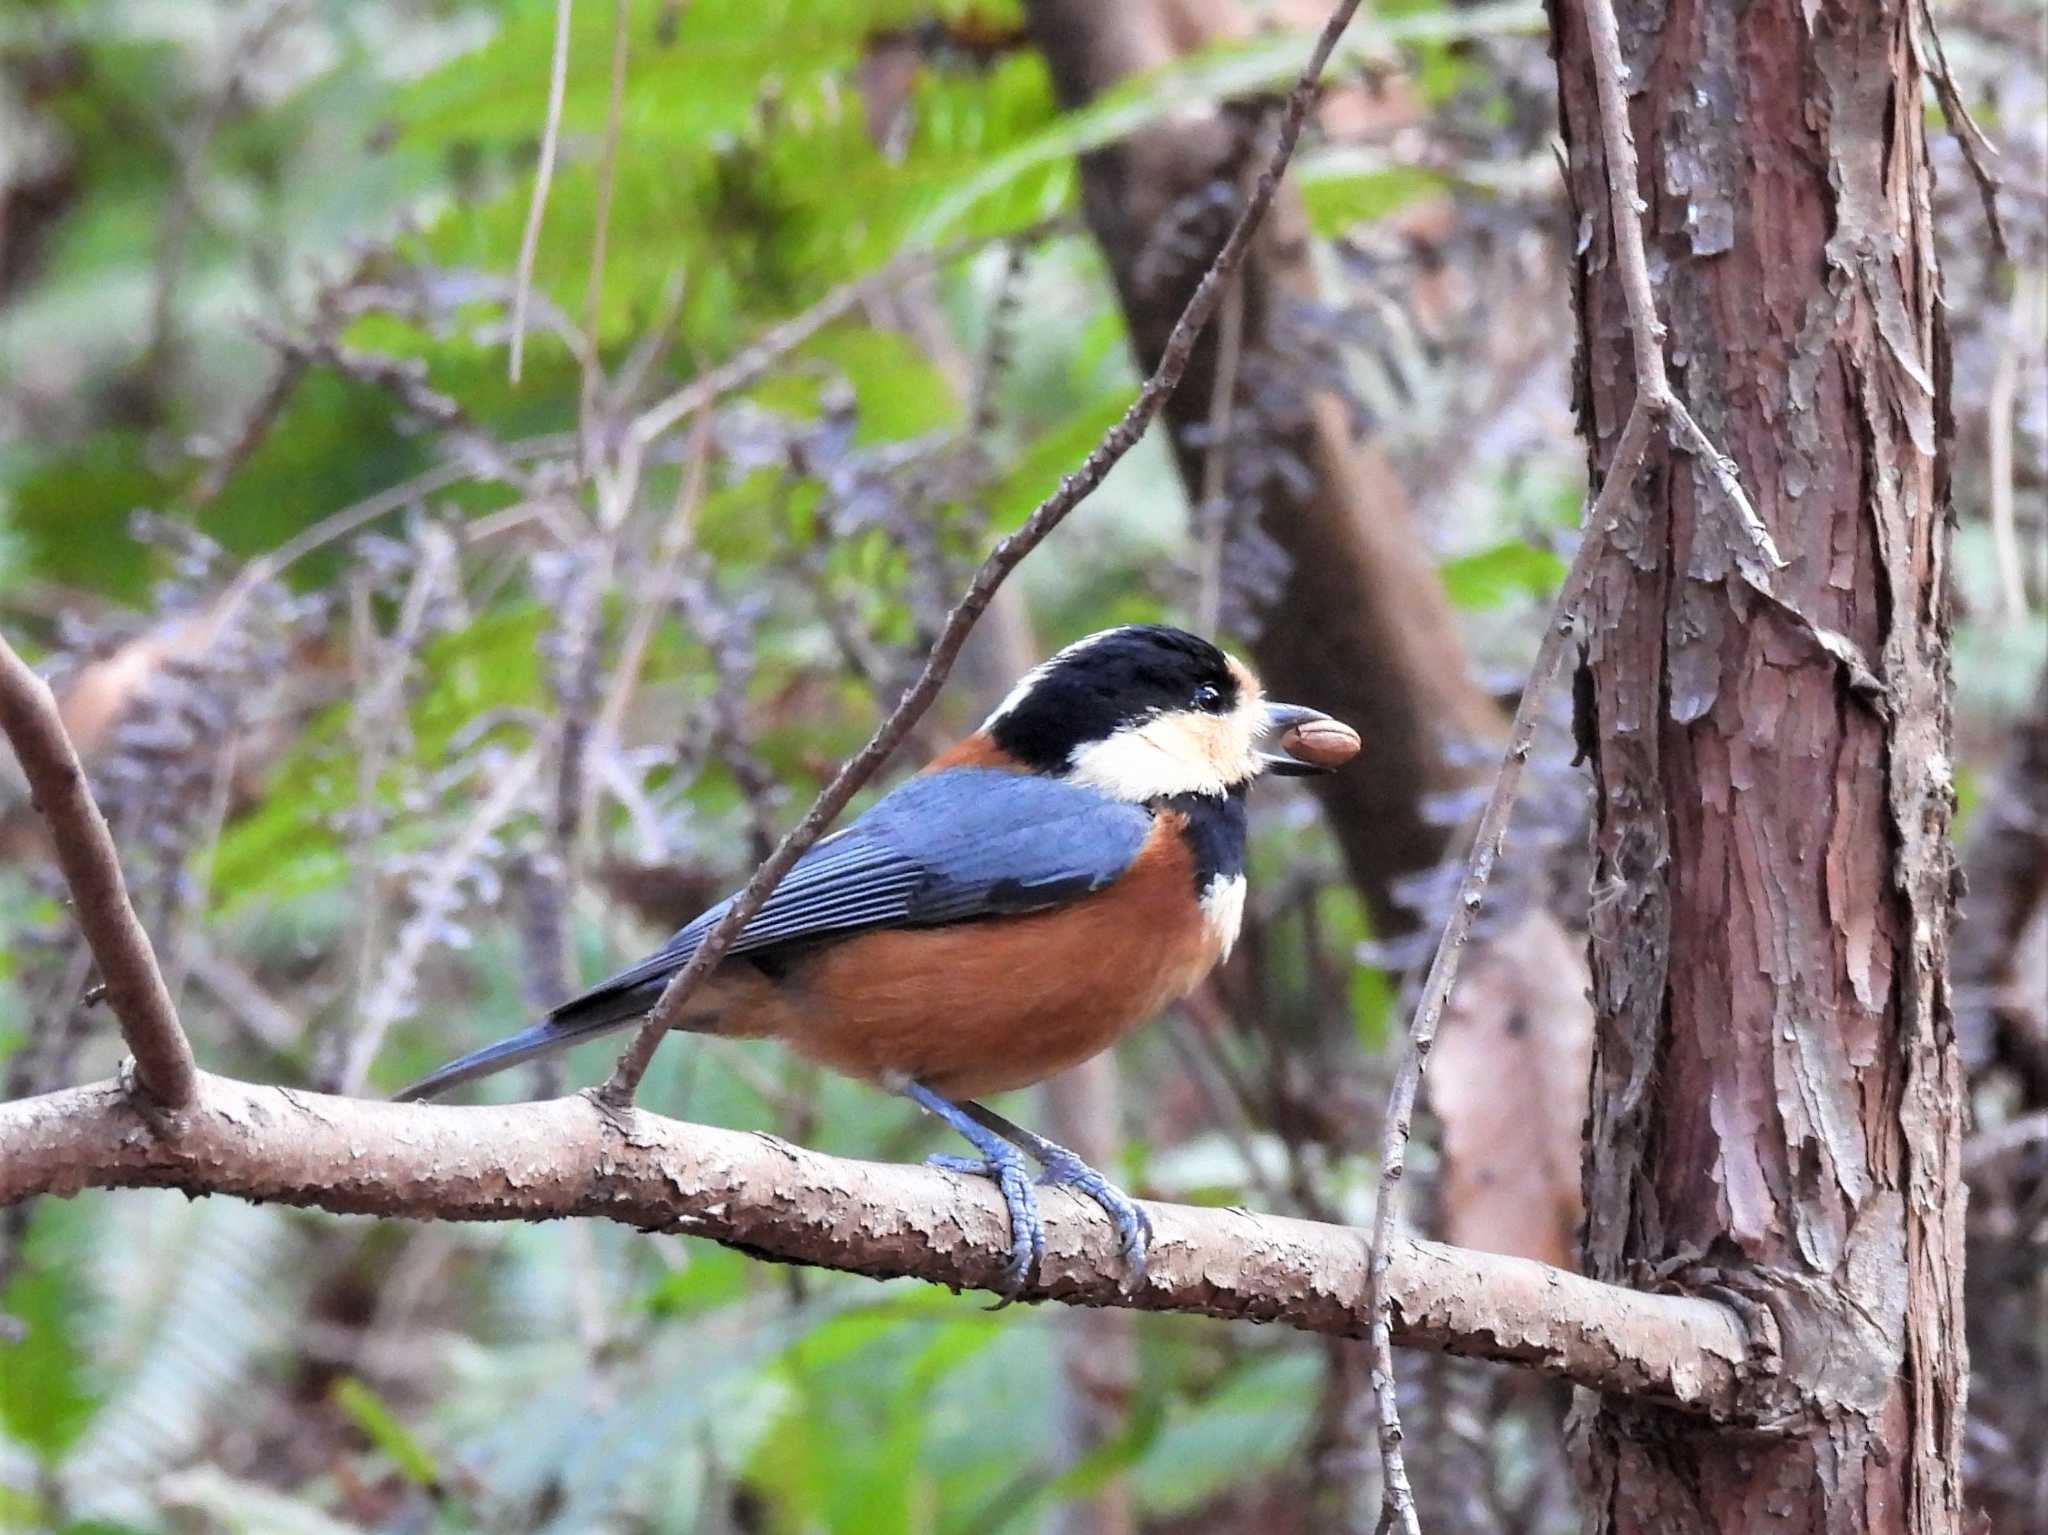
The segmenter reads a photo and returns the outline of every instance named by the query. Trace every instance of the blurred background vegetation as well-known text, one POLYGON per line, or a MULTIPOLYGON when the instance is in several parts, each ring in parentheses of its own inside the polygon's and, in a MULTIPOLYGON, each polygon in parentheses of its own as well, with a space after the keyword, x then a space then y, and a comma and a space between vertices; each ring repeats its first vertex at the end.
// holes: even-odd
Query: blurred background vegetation
MULTIPOLYGON (((1242 0, 1234 27, 1069 110, 1015 0, 589 0, 568 9, 558 135, 544 135, 559 11, 549 0, 18 0, 0 13, 0 621, 56 682, 205 1066, 259 1080, 381 1095, 618 964, 735 883, 893 699, 979 555, 1079 460, 1137 384, 1113 267, 1080 213, 1076 156, 1290 79, 1319 8, 1242 0)), ((0 1526, 73 1531, 1326 1531, 1375 1504, 1356 1365, 1322 1341, 1183 1318, 1092 1316, 769 1267, 716 1247, 604 1226, 406 1228, 150 1194, 98 1194, 4 1213, 0 1255, 0 1526)), ((1296 172, 1318 286, 1243 364, 1245 395, 1310 376, 1393 468, 1484 691, 1510 699, 1573 540, 1585 465, 1570 414, 1569 216, 1555 175, 1545 19, 1533 1, 1397 0, 1358 22, 1296 172)), ((1031 1111, 1149 1195, 1354 1220, 1365 1214, 1383 1051, 1412 956, 1303 794, 1260 791, 1247 941, 1188 1007, 1031 1111)), ((2048 373, 2041 16, 2026 0, 1952 0, 1938 8, 1960 79, 2004 153, 2010 257, 1995 254, 1953 143, 1938 148, 1955 363, 1960 778, 1967 836, 2016 730, 2041 710, 2048 373)), ((1166 617, 1250 642, 1272 624, 1289 559, 1245 509, 1315 469, 1217 429, 1192 496, 1165 441, 1149 440, 1021 572, 898 771, 973 720, 1036 655, 1105 623, 1166 617)), ((2041 1516, 2044 1194, 2037 1144, 1980 1156, 1972 1303, 1999 1345, 1979 1351, 1971 1468, 1987 1507, 2041 1516)), ((0 1070, 9 1097, 104 1074, 119 1056, 10 762, 0 772, 0 1070)), ((1555 1392, 1481 1367, 1434 1360, 1413 1369, 1432 1529, 1570 1528, 1555 1392)), ((906 1106, 745 1045, 688 1040, 665 1046, 641 1099, 660 1113, 775 1132, 843 1154, 909 1159, 938 1144, 906 1106)), ((2024 983, 2048 972, 2048 918, 2027 907, 1974 994, 1978 1122, 1996 1131, 2048 1105, 2048 1036, 2024 983)), ((1512 860, 1572 930, 1581 792, 1560 727, 1512 860)), ((1445 1061, 1439 1112, 1483 1138, 1578 1111, 1486 1058, 1445 1061)), ((1488 1218, 1423 1149, 1424 1218, 1484 1242, 1488 1218)), ((602 1047, 483 1091, 526 1097, 597 1080, 602 1047)), ((1532 1161, 1507 1190, 1523 1206, 1573 1197, 1532 1161)), ((1448 832, 1471 806, 1450 792, 1422 812, 1448 832)), ((1419 876, 1400 898, 1425 915, 1437 883, 1419 876)))

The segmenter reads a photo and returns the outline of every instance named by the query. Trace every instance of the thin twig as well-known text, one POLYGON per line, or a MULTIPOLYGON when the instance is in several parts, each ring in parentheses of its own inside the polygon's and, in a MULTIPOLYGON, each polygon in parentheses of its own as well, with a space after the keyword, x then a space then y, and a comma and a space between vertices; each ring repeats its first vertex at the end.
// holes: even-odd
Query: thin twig
MULTIPOLYGON (((866 633, 853 603, 843 601, 833 585, 829 562, 831 531, 822 519, 813 519, 807 543, 792 550, 791 565, 811 593, 817 612, 849 672, 873 694, 879 707, 899 685, 901 672, 866 633)), ((951 743, 941 738, 929 722, 920 721, 906 740, 928 756, 935 756, 951 743)), ((785 476, 780 493, 786 498, 793 482, 785 476)))
MULTIPOLYGON (((1655 424, 1670 418, 1688 449, 1703 458, 1736 512, 1754 557, 1738 563, 1747 582, 1791 612, 1853 675, 1859 662, 1852 643, 1820 629, 1775 596, 1768 576, 1781 561, 1733 466, 1671 392, 1662 351, 1665 330, 1658 317, 1648 272, 1636 151, 1629 119, 1624 66, 1612 0, 1583 0, 1599 104, 1614 249, 1630 325, 1636 396, 1520 700, 1504 760, 1482 814, 1452 911, 1425 980, 1392 1089, 1383 1132, 1373 1250, 1374 1273, 1381 1271, 1393 1234, 1415 1099, 1426 1061, 1504 836, 1541 704, 1559 668, 1583 592, 1623 497, 1631 490, 1655 424)), ((1421 1535, 1402 1450, 1386 1298, 1378 1300, 1372 1338, 1374 1388, 1384 1469, 1381 1526, 1421 1535)))
MULTIPOLYGON (((347 720, 356 767, 356 802, 349 833, 359 927, 356 934, 355 995, 359 1002, 373 996, 385 934, 378 892, 377 850, 383 777, 406 726, 407 693, 416 653, 435 603, 456 585, 456 541, 446 530, 430 524, 422 529, 414 565, 390 635, 379 633, 374 611, 375 585, 364 569, 356 569, 349 584, 350 660, 355 705, 347 720)), ((344 1061, 353 1047, 337 1037, 330 1045, 338 1082, 346 1082, 344 1061)))
MULTIPOLYGON (((1582 542, 1559 596, 1516 712, 1505 757, 1483 812, 1451 914, 1430 965, 1394 1079, 1383 1127, 1372 1258, 1373 1273, 1382 1273, 1393 1238, 1413 1108, 1429 1052, 1501 845, 1543 699, 1561 664, 1577 606, 1621 497, 1628 492, 1647 446, 1653 419, 1662 419, 1674 405, 1662 352, 1663 327, 1656 314, 1642 227, 1637 158, 1630 124, 1617 24, 1610 0, 1583 0, 1595 66, 1615 253, 1629 317, 1635 374, 1635 399, 1622 438, 1585 525, 1582 542)), ((1404 1456, 1390 1337, 1390 1299, 1378 1296, 1371 1339, 1373 1383, 1383 1467, 1381 1527, 1421 1535, 1404 1456)))
POLYGON ((1818 622, 1777 591, 1772 575, 1784 563, 1732 460, 1718 447, 1671 388, 1662 351, 1665 328, 1659 318, 1648 273, 1637 156, 1628 113, 1626 75, 1612 0, 1583 0, 1599 104, 1614 244, 1631 332, 1637 399, 1656 417, 1668 419, 1671 432, 1683 447, 1702 461, 1735 515, 1748 557, 1738 554, 1735 563, 1741 579, 1789 620, 1840 668, 1851 693, 1882 711, 1885 688, 1853 639, 1818 622))
MULTIPOLYGON (((270 335, 276 355, 270 378, 245 411, 226 443, 211 453, 187 500, 194 506, 203 508, 217 498, 229 482, 268 437, 312 366, 321 359, 312 348, 270 335)), ((387 247, 362 248, 337 276, 321 284, 311 301, 309 330, 327 343, 334 343, 350 317, 344 299, 370 282, 375 265, 389 252, 387 247)))
POLYGON ((615 188, 617 157, 628 56, 628 0, 614 0, 613 37, 605 128, 599 167, 593 237, 585 292, 581 414, 584 421, 584 460, 589 462, 589 438, 598 395, 603 383, 599 351, 599 321, 610 219, 615 188))
POLYGON ((1997 197, 2003 185, 1988 161, 1999 153, 1975 119, 1955 81, 1932 9, 1926 0, 1919 0, 1913 11, 1909 32, 1918 64, 1934 86, 1946 122, 1970 172, 1980 198, 1996 262, 2003 264, 2010 262, 2010 250, 1997 197))
POLYGON ((596 732, 600 740, 616 744, 640 677, 652 638, 671 597, 684 559, 693 545, 695 518, 705 482, 710 451, 710 416, 700 417, 691 439, 676 496, 661 535, 654 568, 640 591, 637 605, 625 633, 607 697, 598 716, 596 732))
POLYGON ((1641 215, 1646 207, 1638 191, 1639 171, 1624 82, 1627 73, 1620 49, 1617 23, 1611 0, 1582 0, 1591 46, 1600 113, 1613 238, 1631 330, 1637 398, 1647 397, 1653 412, 1662 413, 1671 397, 1661 345, 1666 330, 1658 317, 1649 276, 1641 215))
POLYGON ((269 381, 244 415, 232 439, 210 458, 188 498, 192 506, 202 508, 217 498, 227 484, 255 452, 284 411, 313 362, 310 353, 288 349, 277 355, 269 381))
POLYGON ((296 0, 279 0, 229 45, 221 79, 210 93, 188 136, 172 136, 169 145, 175 165, 153 265, 148 343, 142 365, 143 376, 153 389, 160 388, 177 344, 175 300, 193 222, 198 213, 205 159, 241 97, 244 80, 297 9, 296 0))
MULTIPOLYGON (((220 609, 223 619, 232 615, 244 599, 298 561, 392 514, 418 504, 431 494, 475 477, 474 465, 451 460, 343 508, 298 533, 273 550, 250 560, 227 586, 220 609)), ((546 458, 574 450, 575 440, 571 434, 553 432, 503 445, 503 457, 510 463, 546 458)), ((483 536, 479 523, 463 529, 464 540, 483 536)))
MULTIPOLYGON (((1425 1066, 1502 846, 1544 700, 1564 661, 1579 605, 1620 506, 1632 486, 1650 438, 1651 410, 1639 395, 1600 490, 1586 518, 1582 542, 1559 593, 1515 713, 1504 758, 1479 821, 1451 912, 1424 981, 1393 1083, 1383 1129, 1371 1262, 1374 1276, 1382 1274, 1393 1244, 1414 1105, 1425 1066)), ((1382 1295, 1371 1334, 1372 1368, 1384 1467, 1383 1526, 1390 1519, 1410 1535, 1420 1532, 1403 1458, 1391 1352, 1391 1297, 1382 1295)))
POLYGON ((347 1042, 336 1076, 337 1091, 347 1095, 358 1091, 389 1029, 408 1009, 418 969, 439 933, 448 909, 454 905, 461 882, 491 837, 519 808, 540 772, 544 753, 537 745, 491 775, 491 789, 414 892, 413 913, 399 928, 374 986, 359 1004, 360 1023, 347 1042))
POLYGON ((212 761, 202 831, 193 844, 197 851, 183 879, 178 881, 171 898, 166 985, 175 1009, 182 1011, 192 945, 198 935, 222 838, 232 802, 241 747, 242 723, 231 722, 226 737, 212 761))
MULTIPOLYGON (((531 995, 539 1005, 551 1005, 571 992, 575 972, 573 912, 582 881, 592 818, 591 744, 599 703, 606 609, 604 598, 622 557, 623 523, 591 533, 570 553, 563 580, 555 595, 553 622, 543 644, 554 719, 547 736, 553 759, 553 804, 542 820, 547 852, 524 861, 526 877, 522 882, 531 995)), ((552 1057, 535 1063, 534 1080, 543 1097, 560 1092, 561 1060, 552 1057)))
POLYGON ((107 998, 134 1059, 136 1084, 161 1106, 176 1110, 191 1104, 196 1090, 195 1062, 146 933, 130 901, 112 835, 88 787, 85 774, 47 684, 0 635, 0 725, 11 742, 33 793, 35 806, 49 827, 56 859, 68 887, 77 923, 95 959, 107 998))
MULTIPOLYGON (((1500 848, 1543 698, 1563 659, 1566 641, 1584 585, 1605 539, 1607 523, 1647 448, 1652 417, 1662 418, 1672 402, 1662 351, 1663 328, 1656 315, 1641 224, 1636 153, 1629 120, 1615 17, 1609 0, 1585 0, 1596 65, 1614 245, 1630 322, 1637 393, 1623 438, 1586 523, 1582 543, 1559 597, 1517 709, 1505 757, 1482 815, 1448 923, 1432 960, 1394 1078, 1383 1128, 1372 1256, 1373 1274, 1382 1274, 1393 1236, 1414 1104, 1428 1055, 1500 848)), ((1383 1469, 1381 1528, 1421 1535, 1405 1462, 1390 1339, 1390 1299, 1376 1295, 1371 1372, 1383 1469)))
POLYGON ((1285 1201, 1284 1192, 1270 1175, 1252 1139, 1258 1130, 1240 1087, 1217 1065, 1218 1048, 1212 1035, 1201 1023, 1185 1015, 1169 1020, 1165 1034, 1170 1048, 1183 1064, 1218 1128, 1243 1166, 1245 1185, 1256 1191, 1264 1208, 1282 1208, 1285 1201))
POLYGON ((2033 333, 2031 310, 2037 290, 2030 270, 2016 273, 2009 314, 1986 399, 1988 502, 2001 621, 2008 626, 2023 626, 2027 617, 2027 599, 2023 574, 2023 561, 2016 529, 2014 486, 2014 404, 2022 356, 2033 333))
POLYGON ((547 105, 537 168, 516 267, 510 319, 509 378, 515 384, 521 380, 524 336, 538 244, 559 144, 560 126, 565 88, 573 0, 557 0, 555 29, 547 105))
POLYGON ((1220 626, 1222 599, 1222 569, 1229 522, 1226 499, 1232 426, 1242 342, 1245 301, 1244 285, 1236 282, 1227 291, 1219 315, 1215 373, 1206 423, 1208 438, 1203 459, 1199 504, 1209 523, 1203 529, 1197 609, 1198 633, 1215 634, 1220 626))
POLYGON ((1087 497, 1140 438, 1177 385, 1223 289, 1242 262, 1251 239, 1275 195, 1315 95, 1317 79, 1360 0, 1339 0, 1285 104, 1275 148, 1225 243, 1189 299, 1163 349, 1158 366, 1123 415, 1072 474, 1036 508, 1016 532, 998 542, 949 615, 919 675, 865 746, 842 766, 799 823, 755 873, 682 970, 669 983, 600 1095, 615 1110, 629 1104, 664 1034, 681 1014, 682 1003, 716 964, 781 879, 902 741, 938 694, 971 630, 1009 573, 1087 497))
MULTIPOLYGON (((1203 532, 1200 548, 1196 613, 1197 633, 1215 635, 1221 623, 1224 551, 1228 541, 1229 521, 1226 500, 1238 379, 1242 359, 1246 298, 1245 284, 1240 281, 1227 287, 1218 315, 1214 373, 1205 421, 1207 436, 1198 501, 1199 511, 1210 519, 1203 532)), ((1249 163, 1238 171, 1236 191, 1241 204, 1245 194, 1249 163)))
POLYGON ((280 1062, 289 1060, 299 1048, 304 1034, 303 1020, 277 1000, 249 973, 202 934, 195 934, 189 945, 188 971, 195 986, 209 995, 240 1033, 280 1062))

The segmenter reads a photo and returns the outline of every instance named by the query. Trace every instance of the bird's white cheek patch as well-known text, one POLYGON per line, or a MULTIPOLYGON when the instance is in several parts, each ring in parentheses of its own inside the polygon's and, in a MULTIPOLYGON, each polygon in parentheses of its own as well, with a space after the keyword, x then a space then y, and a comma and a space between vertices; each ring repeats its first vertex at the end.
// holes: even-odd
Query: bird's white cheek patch
POLYGON ((1257 774, 1252 745, 1255 732, 1237 715, 1220 717, 1191 711, 1177 711, 1124 727, 1106 739, 1087 743, 1071 753, 1069 779, 1131 802, 1189 793, 1220 795, 1257 774))
POLYGON ((1247 888, 1245 876, 1241 874, 1224 876, 1219 874, 1212 877, 1202 892, 1200 906, 1206 930, 1217 947, 1219 962, 1229 957, 1240 931, 1247 888))
POLYGON ((1097 789, 1113 798, 1136 803, 1182 793, 1222 793, 1222 787, 1202 756, 1187 749, 1187 743, 1156 721, 1141 727, 1127 727, 1102 740, 1087 743, 1070 754, 1068 778, 1078 784, 1097 789))

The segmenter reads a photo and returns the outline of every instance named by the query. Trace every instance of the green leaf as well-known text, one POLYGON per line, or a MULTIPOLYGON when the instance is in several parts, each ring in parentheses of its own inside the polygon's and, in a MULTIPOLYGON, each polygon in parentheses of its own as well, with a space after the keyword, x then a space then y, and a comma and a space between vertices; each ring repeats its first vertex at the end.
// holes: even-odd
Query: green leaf
POLYGON ((135 508, 159 505, 166 496, 168 483, 145 462, 145 445, 141 433, 111 429, 92 434, 74 449, 23 462, 27 455, 8 454, 18 462, 0 466, 12 481, 11 520, 36 574, 48 580, 128 600, 141 599, 149 583, 149 552, 129 535, 129 519, 135 508))
POLYGON ((674 1317, 709 1311, 741 1299, 748 1291, 753 1262, 736 1251, 709 1243, 697 1243, 687 1246, 682 1266, 663 1276, 643 1298, 643 1303, 655 1316, 674 1317))
POLYGON ((353 1375, 336 1379, 331 1394, 333 1401, 358 1429, 390 1458, 401 1474, 418 1486, 430 1488, 441 1482, 432 1454, 402 1424, 388 1406, 370 1387, 353 1375))
POLYGON ((100 1400, 81 1329, 88 1307, 82 1248, 91 1226, 81 1207, 46 1199, 35 1208, 23 1244, 19 1266, 0 1298, 0 1313, 14 1318, 25 1329, 18 1342, 0 1344, 0 1422, 9 1436, 54 1462, 78 1439, 98 1408, 100 1400))
POLYGON ((1157 1514, 1184 1514, 1200 1507, 1232 1484, 1255 1478, 1262 1470, 1293 1459, 1308 1428, 1321 1364, 1313 1352, 1298 1344, 1260 1359, 1237 1371, 1220 1387, 1194 1406, 1174 1412, 1130 1472, 1132 1491, 1142 1508, 1157 1514))
MULTIPOLYGON (((1274 32, 1193 54, 1151 74, 1122 85, 1087 106, 1066 115, 1008 152, 995 156, 916 225, 912 238, 931 243, 956 230, 971 209, 1030 171, 1070 159, 1165 122, 1192 106, 1272 92, 1291 86, 1308 54, 1311 39, 1302 32, 1274 32)), ((1542 11, 1521 0, 1500 0, 1457 10, 1435 8, 1406 16, 1356 21, 1338 44, 1325 73, 1333 78, 1394 48, 1542 30, 1542 11)))
POLYGON ((1122 415, 1130 402, 1130 390, 1115 387, 1086 400, 1016 456, 990 496, 990 509, 996 527, 1007 530, 1019 524, 1057 486, 1060 475, 1072 469, 1122 415))
POLYGON ((1469 610, 1493 609, 1521 596, 1546 597, 1554 592, 1566 573, 1566 563, 1550 551, 1522 540, 1510 540, 1485 550, 1445 562, 1438 570, 1453 604, 1469 610))
POLYGON ((1303 201, 1316 234, 1335 235, 1359 223, 1383 218, 1421 199, 1441 193, 1450 185, 1445 177, 1414 166, 1361 164, 1348 156, 1343 162, 1329 156, 1311 170, 1305 166, 1300 179, 1303 201))

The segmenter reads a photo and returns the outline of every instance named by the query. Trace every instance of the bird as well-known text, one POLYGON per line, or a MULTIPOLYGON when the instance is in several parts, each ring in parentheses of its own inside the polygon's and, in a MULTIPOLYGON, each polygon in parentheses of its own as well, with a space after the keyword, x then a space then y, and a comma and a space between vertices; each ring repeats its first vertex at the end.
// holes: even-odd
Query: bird
MULTIPOLYGON (((729 1038, 773 1037, 804 1058, 904 1096, 960 1134, 976 1155, 932 1157, 934 1165, 995 1181, 1008 1211, 1010 1247, 997 1290, 1006 1302, 1026 1289, 1044 1256, 1044 1230, 1025 1157, 1039 1164, 1038 1185, 1067 1187, 1097 1204, 1116 1228, 1127 1288, 1143 1276, 1151 1225, 1138 1204, 1072 1151, 1020 1127, 975 1100, 1038 1082, 1091 1057, 1189 993, 1233 949, 1245 905, 1247 792, 1261 775, 1327 772, 1357 752, 1357 733, 1314 708, 1269 702, 1251 669, 1207 640, 1173 626, 1141 624, 1107 629, 1068 645, 1024 675, 979 728, 802 856, 686 1002, 678 1029, 729 1038)), ((646 958, 556 1007, 534 1026, 444 1065, 397 1096, 414 1101, 639 1021, 730 906, 730 897, 702 913, 646 958)))

